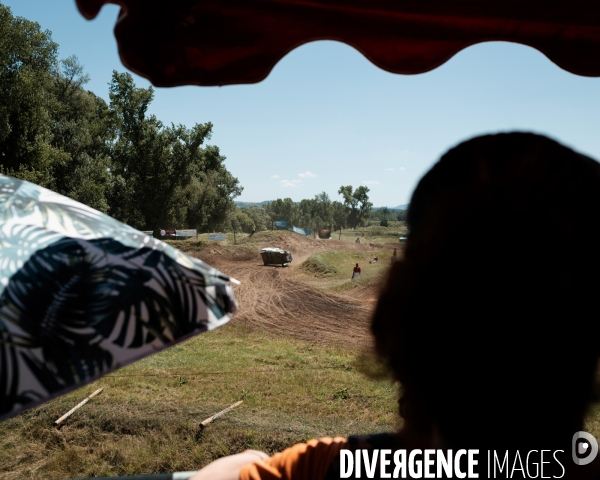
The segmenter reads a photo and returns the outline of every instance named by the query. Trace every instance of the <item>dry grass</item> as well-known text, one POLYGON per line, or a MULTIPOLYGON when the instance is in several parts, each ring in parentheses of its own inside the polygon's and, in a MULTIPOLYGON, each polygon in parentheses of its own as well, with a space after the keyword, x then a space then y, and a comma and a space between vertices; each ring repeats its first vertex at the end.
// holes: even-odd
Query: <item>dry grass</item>
MULTIPOLYGON (((360 373, 357 363, 368 361, 361 353, 361 329, 367 330, 369 309, 356 305, 370 305, 378 281, 389 264, 391 245, 342 243, 309 239, 286 232, 259 232, 252 239, 242 237, 238 246, 193 239, 171 243, 244 281, 237 291, 243 311, 229 324, 128 367, 83 388, 0 424, 0 478, 10 480, 105 476, 196 470, 217 458, 249 448, 274 452, 313 437, 387 431, 397 428, 397 390, 390 382, 370 380, 360 373), (324 276, 295 262, 291 269, 262 268, 257 251, 262 246, 278 246, 299 252, 334 272, 324 276), (59 430, 52 422, 100 386, 106 390, 69 418, 59 430), (199 422, 240 399, 245 403, 200 432, 199 422), (349 281, 353 263, 360 262, 363 272, 359 281, 349 281), (370 265, 368 261, 379 255, 380 262, 370 265)), ((595 404, 589 415, 585 430, 600 438, 600 408, 595 404)))
MULTIPOLYGON (((387 246, 383 248, 379 246, 368 250, 335 250, 316 253, 307 258, 301 265, 297 266, 297 278, 314 288, 340 294, 351 295, 353 299, 375 300, 381 283, 389 266, 393 250, 387 246), (352 272, 356 262, 360 264, 361 274, 359 278, 351 281, 352 272), (370 263, 376 256, 379 260, 375 263, 370 263)), ((402 255, 400 250, 397 255, 402 255)))
POLYGON ((332 238, 339 240, 350 242, 355 242, 357 237, 360 237, 362 243, 382 243, 399 244, 399 236, 408 234, 408 229, 405 222, 390 222, 390 226, 386 227, 382 227, 378 225, 371 225, 364 227, 357 227, 355 230, 349 229, 342 230, 341 237, 339 231, 332 233, 332 238))
POLYGON ((396 390, 390 383, 369 380, 356 370, 354 352, 333 346, 319 346, 306 342, 273 336, 262 331, 233 323, 230 325, 203 335, 117 372, 75 392, 0 424, 0 477, 4 479, 44 479, 195 470, 221 456, 252 447, 272 452, 314 437, 390 430, 396 428, 396 390), (78 411, 58 430, 52 422, 99 386, 105 386, 104 392, 78 411), (244 399, 244 404, 200 432, 198 422, 240 399, 244 399))

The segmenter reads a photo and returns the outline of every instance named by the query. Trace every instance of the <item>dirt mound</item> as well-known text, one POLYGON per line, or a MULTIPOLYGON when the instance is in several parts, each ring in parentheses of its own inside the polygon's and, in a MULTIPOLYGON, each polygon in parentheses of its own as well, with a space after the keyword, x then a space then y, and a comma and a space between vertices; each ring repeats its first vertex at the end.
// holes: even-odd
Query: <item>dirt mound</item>
POLYGON ((300 264, 300 269, 306 272, 319 277, 325 277, 337 274, 339 273, 338 269, 334 266, 329 263, 321 256, 317 254, 318 255, 313 255, 306 260, 300 264))
POLYGON ((253 242, 262 248, 269 247, 278 247, 292 252, 297 252, 312 251, 326 248, 325 240, 311 238, 291 232, 284 231, 276 232, 260 232, 254 235, 253 242))

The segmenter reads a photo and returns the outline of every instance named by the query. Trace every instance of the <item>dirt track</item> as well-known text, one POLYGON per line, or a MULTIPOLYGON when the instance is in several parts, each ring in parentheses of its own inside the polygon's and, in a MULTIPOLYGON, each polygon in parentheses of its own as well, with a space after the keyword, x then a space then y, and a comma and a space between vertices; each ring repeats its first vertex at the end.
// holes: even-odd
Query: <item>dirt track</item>
POLYGON ((316 290, 296 280, 294 273, 295 268, 312 253, 326 249, 337 248, 370 250, 369 245, 357 245, 347 242, 322 241, 290 237, 282 239, 277 246, 291 250, 294 256, 293 267, 263 266, 259 253, 234 256, 218 247, 208 247, 200 253, 198 257, 220 270, 243 282, 234 289, 241 308, 232 321, 246 322, 250 325, 262 327, 271 332, 304 340, 360 346, 369 345, 369 324, 373 303, 355 299, 348 296, 336 295, 316 290))

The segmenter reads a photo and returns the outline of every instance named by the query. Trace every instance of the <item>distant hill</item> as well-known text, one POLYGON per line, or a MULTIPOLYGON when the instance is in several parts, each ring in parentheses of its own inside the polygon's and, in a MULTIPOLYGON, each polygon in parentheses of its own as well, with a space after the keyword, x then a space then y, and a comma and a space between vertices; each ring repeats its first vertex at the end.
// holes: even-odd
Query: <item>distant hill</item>
POLYGON ((271 201, 253 202, 248 202, 234 201, 234 204, 239 208, 248 208, 254 205, 256 205, 260 207, 263 207, 268 204, 272 202, 271 201))
MULTIPOLYGON (((407 210, 409 205, 410 204, 403 204, 405 205, 401 205, 394 207, 388 207, 388 208, 390 211, 407 210)), ((384 207, 373 207, 372 210, 375 211, 379 210, 384 207)))

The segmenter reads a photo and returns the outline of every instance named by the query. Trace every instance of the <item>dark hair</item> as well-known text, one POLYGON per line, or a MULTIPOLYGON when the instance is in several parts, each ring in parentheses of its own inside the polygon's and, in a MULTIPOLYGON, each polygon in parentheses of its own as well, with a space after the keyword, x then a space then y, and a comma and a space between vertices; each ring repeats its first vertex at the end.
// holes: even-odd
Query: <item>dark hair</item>
POLYGON ((580 428, 592 393, 599 349, 598 296, 600 292, 600 164, 544 136, 527 133, 509 133, 476 137, 450 150, 421 180, 412 196, 407 217, 409 234, 402 260, 393 264, 372 323, 378 354, 386 360, 403 387, 409 403, 417 403, 446 441, 458 444, 479 441, 507 446, 528 442, 551 442, 560 437, 569 439, 580 428), (517 425, 530 428, 532 435, 522 435, 513 429, 517 425))

